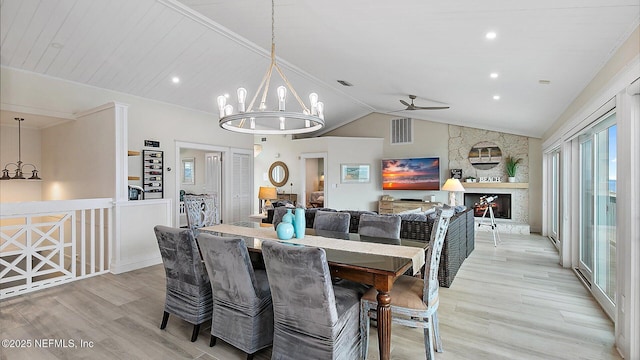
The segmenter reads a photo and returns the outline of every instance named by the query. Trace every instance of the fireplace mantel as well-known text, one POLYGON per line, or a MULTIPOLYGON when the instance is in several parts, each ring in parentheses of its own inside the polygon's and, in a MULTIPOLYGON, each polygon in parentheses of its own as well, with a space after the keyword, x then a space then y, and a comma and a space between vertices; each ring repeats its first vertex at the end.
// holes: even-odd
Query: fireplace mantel
POLYGON ((528 183, 520 183, 498 182, 462 182, 464 188, 483 188, 506 189, 528 189, 529 185, 528 183))

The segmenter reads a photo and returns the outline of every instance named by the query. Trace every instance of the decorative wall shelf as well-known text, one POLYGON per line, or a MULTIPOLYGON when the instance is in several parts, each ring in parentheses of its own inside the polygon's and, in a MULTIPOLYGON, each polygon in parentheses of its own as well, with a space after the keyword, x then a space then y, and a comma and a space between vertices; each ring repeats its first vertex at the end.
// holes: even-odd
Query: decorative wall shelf
POLYGON ((128 176, 128 180, 140 180, 140 177, 138 176, 128 176))
POLYGON ((486 188, 509 189, 528 189, 529 185, 528 183, 520 183, 498 182, 463 182, 462 184, 464 188, 486 188))
POLYGON ((141 152, 137 151, 128 150, 128 156, 138 156, 141 154, 139 153, 141 152))

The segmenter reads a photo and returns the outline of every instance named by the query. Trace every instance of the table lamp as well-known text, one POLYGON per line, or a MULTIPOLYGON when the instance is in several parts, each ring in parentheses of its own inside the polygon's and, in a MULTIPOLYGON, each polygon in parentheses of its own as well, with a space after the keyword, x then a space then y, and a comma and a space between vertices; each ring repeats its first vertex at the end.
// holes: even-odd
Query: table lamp
POLYGON ((456 196, 455 192, 464 192, 465 190, 459 180, 454 178, 451 178, 446 180, 445 184, 442 186, 441 190, 447 191, 451 192, 449 194, 449 205, 453 207, 457 205, 455 205, 456 196))
POLYGON ((261 201, 261 205, 260 212, 266 215, 266 208, 271 205, 271 204, 270 200, 275 199, 277 199, 277 191, 275 187, 260 187, 258 197, 261 201))

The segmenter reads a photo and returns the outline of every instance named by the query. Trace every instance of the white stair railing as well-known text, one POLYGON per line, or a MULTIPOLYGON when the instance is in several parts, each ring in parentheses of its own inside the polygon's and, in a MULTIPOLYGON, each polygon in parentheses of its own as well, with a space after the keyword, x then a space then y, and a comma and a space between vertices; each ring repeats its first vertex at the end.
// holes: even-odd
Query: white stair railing
POLYGON ((95 199, 10 203, 0 204, 0 298, 4 299, 10 297, 40 289, 108 272, 111 257, 113 200, 109 198, 95 199))

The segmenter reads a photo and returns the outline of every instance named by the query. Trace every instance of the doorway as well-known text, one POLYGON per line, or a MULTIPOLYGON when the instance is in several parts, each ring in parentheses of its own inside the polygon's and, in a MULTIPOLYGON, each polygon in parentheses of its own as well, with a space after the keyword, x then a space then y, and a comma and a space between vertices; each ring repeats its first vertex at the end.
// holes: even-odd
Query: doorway
POLYGON ((252 151, 248 149, 231 148, 205 144, 176 141, 175 156, 175 201, 175 225, 186 226, 186 218, 181 210, 181 189, 184 193, 204 194, 217 193, 220 218, 221 222, 231 222, 244 220, 250 215, 251 201, 253 197, 251 184, 252 174, 252 151), (184 158, 189 159, 193 158, 192 181, 183 181, 182 164, 184 158))
POLYGON ((327 170, 327 153, 303 153, 301 156, 301 180, 304 185, 301 192, 300 200, 304 199, 306 208, 320 208, 327 207, 328 201, 325 179, 328 175, 327 170))

